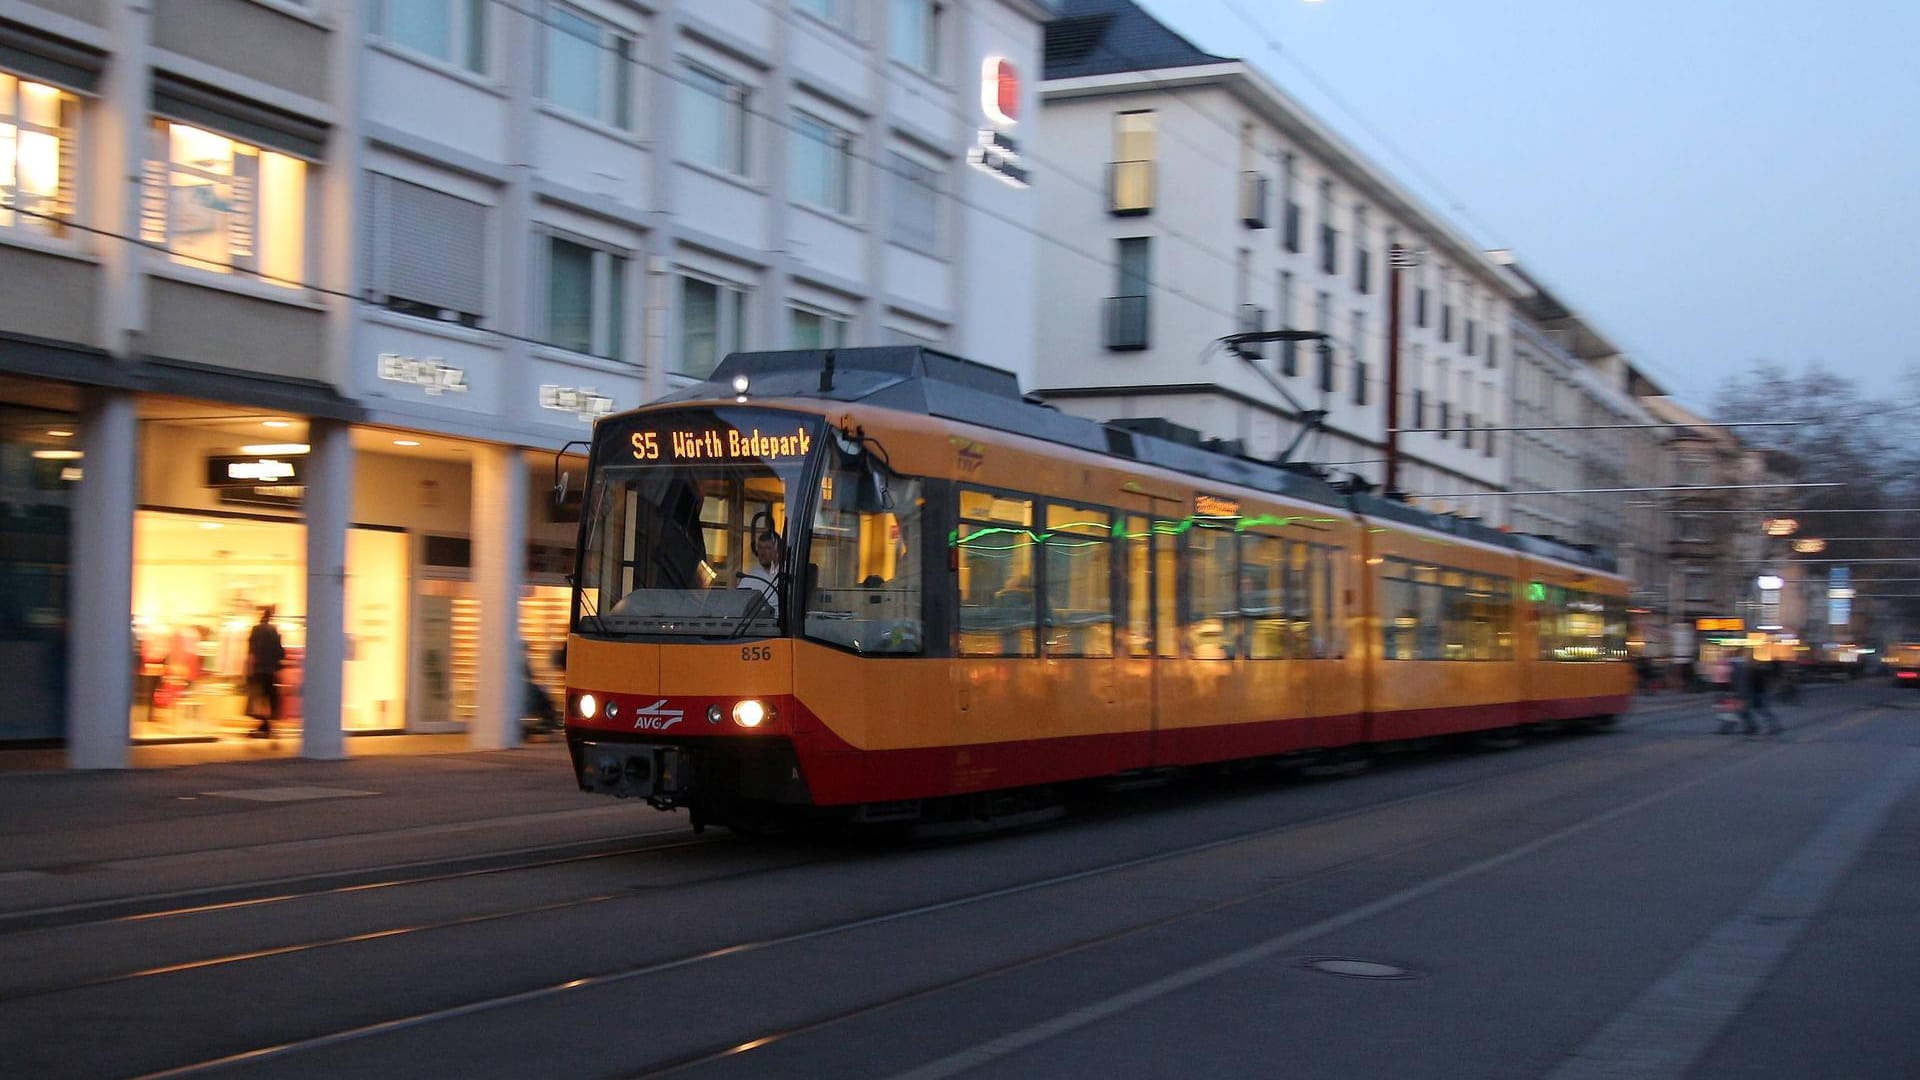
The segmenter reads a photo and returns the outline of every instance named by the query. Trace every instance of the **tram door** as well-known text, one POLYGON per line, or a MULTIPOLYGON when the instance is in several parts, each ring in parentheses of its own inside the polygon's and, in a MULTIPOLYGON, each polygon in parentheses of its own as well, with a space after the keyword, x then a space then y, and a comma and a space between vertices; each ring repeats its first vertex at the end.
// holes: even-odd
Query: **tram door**
POLYGON ((1148 757, 1153 753, 1164 713, 1163 659, 1179 657, 1179 637, 1176 626, 1177 536, 1173 523, 1142 515, 1129 515, 1125 521, 1126 625, 1126 652, 1123 669, 1124 693, 1145 704, 1148 757))

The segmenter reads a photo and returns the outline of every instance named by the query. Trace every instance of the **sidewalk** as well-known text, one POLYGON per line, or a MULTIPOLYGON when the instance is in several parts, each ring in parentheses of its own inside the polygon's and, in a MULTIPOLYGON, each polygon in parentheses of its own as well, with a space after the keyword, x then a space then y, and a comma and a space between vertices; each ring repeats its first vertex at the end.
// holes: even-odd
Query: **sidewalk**
POLYGON ((552 845, 595 844, 655 831, 686 829, 685 816, 660 814, 641 804, 580 793, 563 742, 553 740, 502 751, 467 751, 464 736, 394 736, 351 740, 347 760, 317 761, 214 744, 145 749, 197 755, 159 763, 178 767, 78 771, 68 770, 0 772, 0 921, 23 912, 105 904, 119 897, 185 892, 435 860, 475 858, 552 845))
MULTIPOLYGON (((253 739, 240 736, 194 741, 137 743, 129 747, 129 768, 134 771, 227 762, 255 762, 299 759, 300 740, 296 734, 281 734, 271 739, 253 739)), ((435 734, 390 734, 348 735, 345 742, 348 758, 473 752, 466 732, 435 734)), ((0 779, 9 774, 69 771, 65 748, 56 746, 21 749, 0 748, 0 779)), ((526 745, 562 742, 560 735, 531 737, 526 745)))

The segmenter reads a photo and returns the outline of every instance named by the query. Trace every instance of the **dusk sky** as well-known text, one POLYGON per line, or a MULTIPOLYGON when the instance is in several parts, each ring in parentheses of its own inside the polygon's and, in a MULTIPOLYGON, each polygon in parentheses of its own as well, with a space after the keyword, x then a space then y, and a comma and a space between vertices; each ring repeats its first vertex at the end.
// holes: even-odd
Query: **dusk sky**
POLYGON ((1685 403, 1705 409, 1724 380, 1771 359, 1797 372, 1811 360, 1857 379, 1866 393, 1920 361, 1914 315, 1920 293, 1920 5, 1906 0, 1846 0, 1817 4, 1761 0, 1139 0, 1203 50, 1247 60, 1469 238, 1488 248, 1504 247, 1685 403))

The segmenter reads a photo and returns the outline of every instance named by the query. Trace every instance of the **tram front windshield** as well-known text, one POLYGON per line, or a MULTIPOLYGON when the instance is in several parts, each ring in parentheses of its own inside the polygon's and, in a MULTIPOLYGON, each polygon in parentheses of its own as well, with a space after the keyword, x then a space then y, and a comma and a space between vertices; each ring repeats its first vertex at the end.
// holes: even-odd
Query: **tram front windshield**
POLYGON ((602 636, 724 638, 766 637, 781 634, 790 593, 789 512, 798 498, 803 470, 818 441, 819 418, 751 409, 701 409, 604 422, 596 433, 594 479, 585 505, 586 531, 574 617, 575 631, 602 636))

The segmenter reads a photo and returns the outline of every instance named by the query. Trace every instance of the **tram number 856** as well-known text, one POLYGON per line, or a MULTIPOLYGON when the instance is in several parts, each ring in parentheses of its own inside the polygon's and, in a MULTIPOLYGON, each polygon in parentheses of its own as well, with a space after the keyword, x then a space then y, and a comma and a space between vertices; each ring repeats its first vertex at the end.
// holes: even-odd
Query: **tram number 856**
POLYGON ((763 646, 750 646, 741 648, 741 657, 743 661, 768 661, 772 659, 771 648, 763 646))

